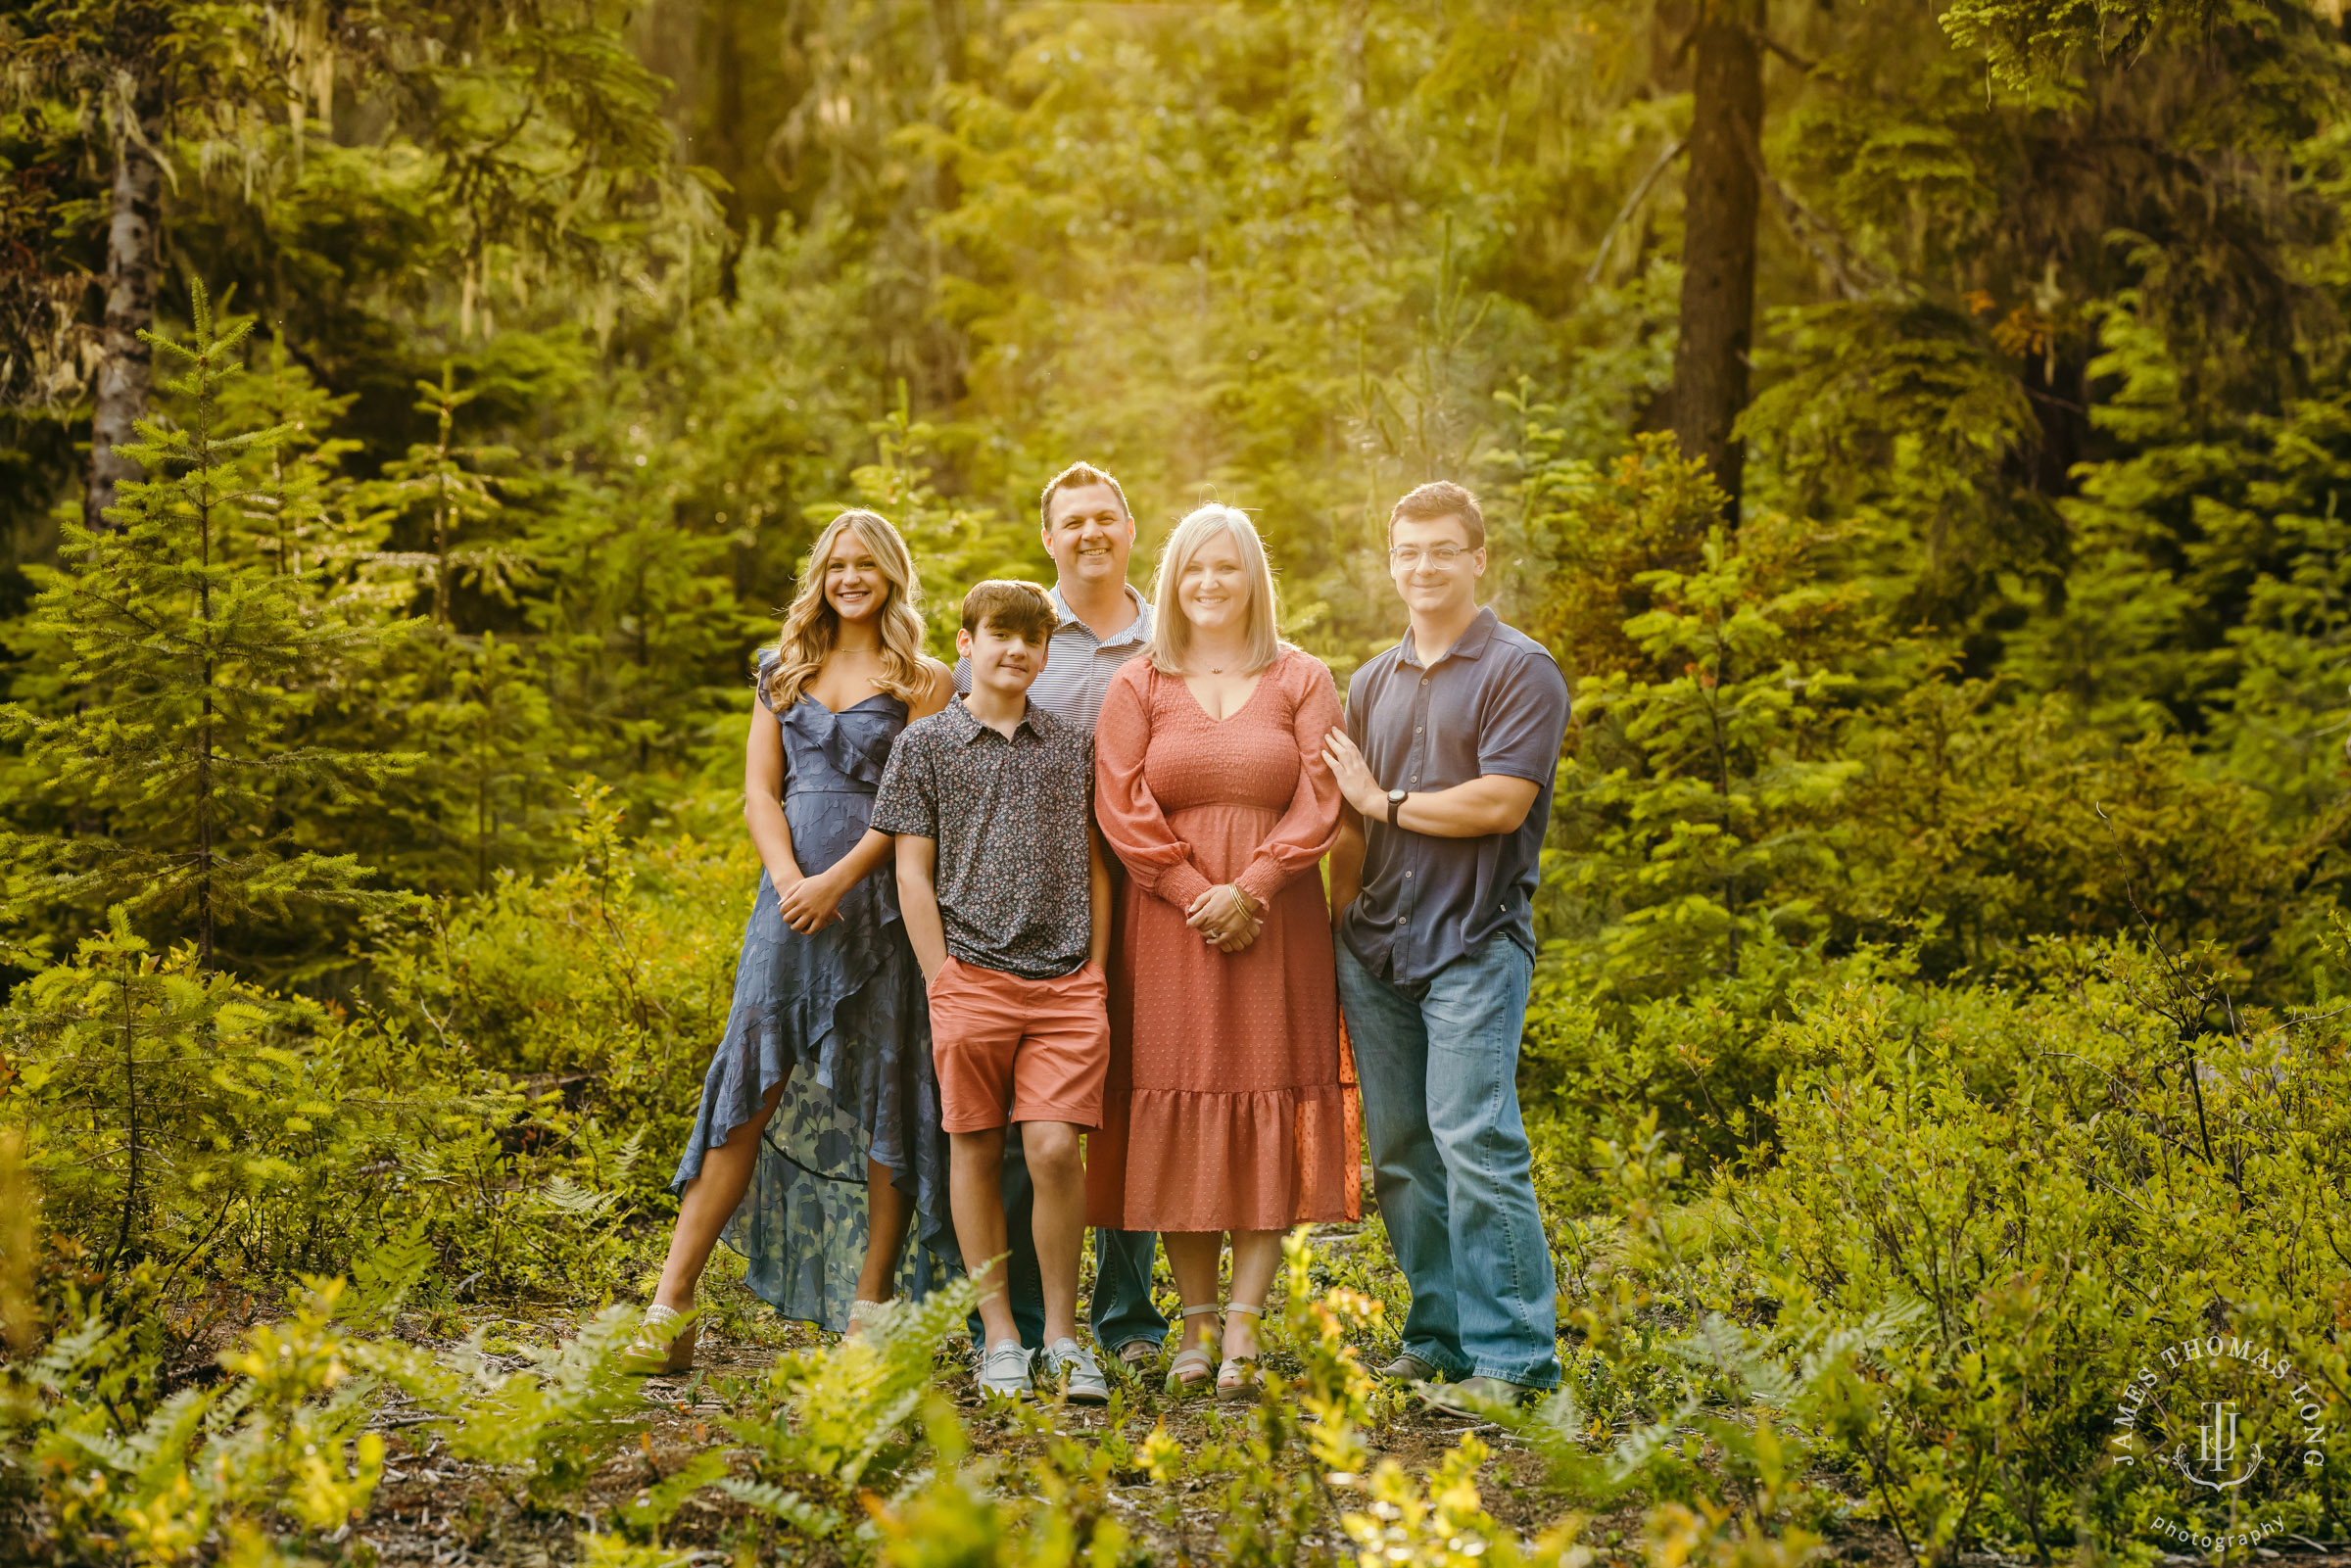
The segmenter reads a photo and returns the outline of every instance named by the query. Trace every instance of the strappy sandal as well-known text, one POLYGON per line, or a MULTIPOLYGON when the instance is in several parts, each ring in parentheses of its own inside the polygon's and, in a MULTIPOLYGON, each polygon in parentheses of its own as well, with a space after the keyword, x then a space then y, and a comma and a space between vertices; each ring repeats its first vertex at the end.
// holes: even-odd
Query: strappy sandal
POLYGON ((856 1340, 879 1344, 883 1338, 880 1325, 889 1316, 889 1304, 858 1298, 852 1302, 843 1335, 843 1341, 856 1340))
MULTIPOLYGON (((1254 1402, 1259 1396, 1257 1377, 1257 1354, 1246 1356, 1226 1357, 1223 1361, 1216 1382, 1216 1397, 1221 1401, 1254 1402)), ((1224 1309, 1226 1315, 1239 1314, 1263 1321, 1263 1307, 1229 1303, 1224 1309)))
POLYGON ((681 1374, 692 1370, 698 1333, 690 1315, 656 1304, 646 1308, 635 1337, 624 1355, 623 1369, 640 1377, 681 1374))
MULTIPOLYGON (((1178 1351, 1170 1363, 1164 1386, 1166 1395, 1178 1398, 1201 1391, 1208 1385, 1215 1364, 1205 1340, 1202 1344, 1178 1351)), ((1184 1307, 1180 1315, 1187 1320, 1196 1316, 1218 1316, 1221 1308, 1212 1305, 1203 1307, 1184 1307)))

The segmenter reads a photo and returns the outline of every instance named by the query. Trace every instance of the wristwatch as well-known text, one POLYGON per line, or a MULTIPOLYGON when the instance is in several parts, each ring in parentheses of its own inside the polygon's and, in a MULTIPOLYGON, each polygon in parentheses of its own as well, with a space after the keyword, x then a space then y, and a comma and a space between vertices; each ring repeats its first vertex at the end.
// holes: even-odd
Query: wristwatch
POLYGON ((1396 828, 1398 811, 1409 791, 1402 788, 1393 788, 1388 791, 1386 796, 1388 804, 1387 823, 1389 827, 1396 828))

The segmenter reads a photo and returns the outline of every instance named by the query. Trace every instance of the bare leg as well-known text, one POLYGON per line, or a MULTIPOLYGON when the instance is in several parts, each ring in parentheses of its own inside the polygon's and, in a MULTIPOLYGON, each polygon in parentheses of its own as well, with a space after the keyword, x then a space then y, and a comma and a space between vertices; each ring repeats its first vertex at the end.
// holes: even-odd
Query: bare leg
MULTIPOLYGON (((1231 1301, 1237 1304, 1263 1307, 1280 1262, 1282 1230, 1232 1232, 1232 1264, 1231 1301)), ((1237 1313, 1226 1320, 1225 1355, 1246 1358, 1260 1354, 1259 1318, 1237 1313)))
MULTIPOLYGON (((1184 1307, 1216 1305, 1219 1301, 1218 1275, 1223 1240, 1223 1232, 1167 1232, 1161 1237, 1184 1307)), ((1182 1319, 1177 1354, 1204 1346, 1218 1323, 1215 1315, 1189 1315, 1182 1319)))
POLYGON ((1047 1347, 1077 1335, 1076 1302, 1084 1228, 1085 1177, 1080 1147, 1081 1128, 1063 1121, 1023 1122, 1023 1144, 1034 1193, 1032 1227, 1044 1305, 1043 1338, 1047 1347))
POLYGON ((859 1300, 885 1302, 893 1298, 897 1261, 913 1212, 913 1202, 894 1187, 890 1167, 868 1160, 869 1239, 857 1290, 859 1300))
POLYGON ((692 1310, 698 1279, 724 1228, 746 1193, 755 1167, 760 1135, 775 1111, 785 1085, 780 1082, 768 1092, 755 1118, 732 1130, 723 1144, 706 1152, 701 1171, 689 1183, 681 1197, 680 1211, 653 1303, 681 1312, 692 1310))
POLYGON ((973 1275, 980 1295, 978 1306, 987 1346, 1020 1338, 1006 1293, 1003 1259, 1008 1250, 1002 1201, 1003 1128, 950 1133, 950 1206, 959 1247, 968 1272, 976 1261, 985 1261, 985 1271, 973 1275))

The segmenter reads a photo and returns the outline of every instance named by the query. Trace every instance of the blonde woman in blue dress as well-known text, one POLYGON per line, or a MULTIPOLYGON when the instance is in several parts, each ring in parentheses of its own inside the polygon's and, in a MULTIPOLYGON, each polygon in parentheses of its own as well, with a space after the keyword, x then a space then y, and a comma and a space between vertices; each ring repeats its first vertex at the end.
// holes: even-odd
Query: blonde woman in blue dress
POLYGON ((785 1315, 853 1332, 867 1308, 903 1291, 917 1297, 957 1269, 923 980, 899 919, 889 838, 866 826, 890 746, 908 723, 941 710, 954 693, 950 671, 924 653, 919 589, 908 549, 890 523, 870 511, 846 511, 826 528, 813 547, 776 646, 762 656, 745 761, 745 821, 764 869, 739 964, 730 1021, 707 1073, 696 1123, 673 1180, 681 1211, 638 1349, 647 1370, 682 1371, 692 1365, 696 1333, 679 1319, 692 1309, 699 1275, 721 1235, 747 1258, 750 1288, 785 1315))

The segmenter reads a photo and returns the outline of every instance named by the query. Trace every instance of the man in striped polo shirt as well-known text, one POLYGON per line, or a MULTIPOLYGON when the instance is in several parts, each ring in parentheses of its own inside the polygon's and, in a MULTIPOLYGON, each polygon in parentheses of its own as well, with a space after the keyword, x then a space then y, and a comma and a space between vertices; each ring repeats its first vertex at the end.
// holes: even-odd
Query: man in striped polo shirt
MULTIPOLYGON (((1057 569, 1049 595, 1057 618, 1045 664, 1027 693, 1032 704, 1092 732, 1111 679, 1128 660, 1142 653, 1152 632, 1152 608, 1126 579, 1136 529, 1123 490, 1109 472, 1078 461, 1047 482, 1040 495, 1040 537, 1057 569)), ((1096 1280, 1088 1313, 1096 1343, 1134 1369, 1158 1354, 1168 1323, 1152 1304, 1150 1290, 1158 1241, 1154 1233, 1096 1230, 1096 1280)), ((1043 1318, 1041 1285, 1031 1232, 1032 1188, 1015 1125, 1006 1136, 1002 1186, 1010 1244, 1006 1284, 1022 1341, 1032 1349, 1041 1345, 1043 1318)), ((970 692, 969 661, 959 661, 954 672, 958 692, 970 692)))

